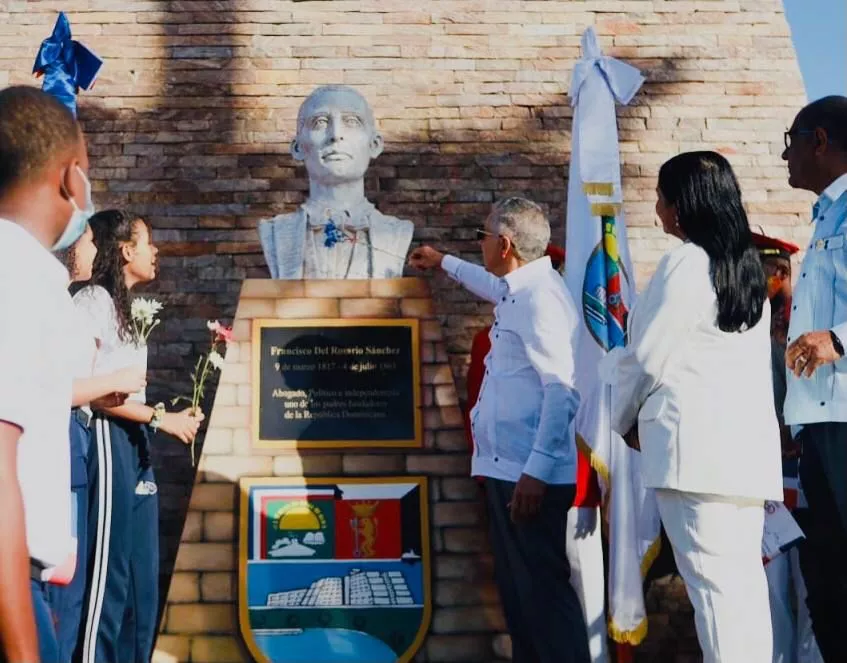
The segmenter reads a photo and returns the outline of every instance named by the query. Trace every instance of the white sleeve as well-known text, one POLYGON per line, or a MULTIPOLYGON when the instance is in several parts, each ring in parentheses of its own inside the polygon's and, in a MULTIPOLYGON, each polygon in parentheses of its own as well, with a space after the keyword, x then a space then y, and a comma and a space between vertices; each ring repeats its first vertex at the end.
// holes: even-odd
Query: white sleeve
POLYGON ((40 401, 40 394, 34 373, 41 362, 41 351, 39 347, 40 336, 33 332, 33 323, 29 313, 34 303, 27 301, 24 288, 17 287, 13 280, 4 279, 5 283, 0 288, 0 308, 6 317, 4 323, 0 325, 0 419, 18 426, 25 430, 38 415, 38 405, 40 401))
POLYGON ((115 320, 115 308, 111 296, 102 286, 87 286, 78 292, 73 299, 79 313, 86 319, 89 329, 94 335, 96 339, 101 340, 109 337, 114 330, 115 320))
POLYGON ((467 262, 454 256, 445 255, 442 261, 442 269, 454 280, 458 282, 472 293, 490 302, 496 303, 499 298, 504 295, 507 290, 506 282, 488 272, 484 267, 467 262))
POLYGON ((559 300, 533 296, 526 312, 526 326, 522 328, 520 336, 525 345, 527 357, 539 377, 543 389, 542 405, 538 428, 531 452, 522 471, 542 481, 549 481, 557 461, 568 452, 570 426, 578 409, 580 397, 574 385, 575 370, 573 352, 577 325, 559 300))
POLYGON ((661 383, 668 360, 684 340, 688 330, 710 312, 713 302, 713 291, 706 262, 705 274, 699 256, 678 250, 665 256, 660 263, 645 292, 640 296, 630 332, 629 346, 614 354, 615 363, 612 373, 612 428, 621 435, 627 434, 636 423, 639 410, 648 397, 661 383))

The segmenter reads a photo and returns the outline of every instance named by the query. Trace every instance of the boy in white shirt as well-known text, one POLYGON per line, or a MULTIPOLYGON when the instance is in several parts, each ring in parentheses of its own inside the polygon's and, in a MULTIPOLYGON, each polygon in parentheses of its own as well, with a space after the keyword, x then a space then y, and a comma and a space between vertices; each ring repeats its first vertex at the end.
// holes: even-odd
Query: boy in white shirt
POLYGON ((71 405, 72 369, 70 361, 73 349, 69 324, 75 312, 67 289, 68 273, 50 252, 69 246, 83 233, 91 205, 86 148, 80 128, 70 112, 51 96, 32 87, 16 86, 0 91, 0 309, 5 317, 0 327, 0 530, 0 640, 5 660, 24 663, 57 661, 55 632, 45 594, 45 583, 71 553, 69 449, 67 419, 71 405))

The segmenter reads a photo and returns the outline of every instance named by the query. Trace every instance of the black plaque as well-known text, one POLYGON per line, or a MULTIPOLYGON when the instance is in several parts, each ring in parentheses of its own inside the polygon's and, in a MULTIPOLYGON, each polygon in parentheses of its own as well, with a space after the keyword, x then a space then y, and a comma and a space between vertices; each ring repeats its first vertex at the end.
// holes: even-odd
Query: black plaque
POLYGON ((418 320, 399 320, 342 320, 298 321, 256 320, 254 332, 254 417, 259 447, 278 447, 421 446, 418 320))

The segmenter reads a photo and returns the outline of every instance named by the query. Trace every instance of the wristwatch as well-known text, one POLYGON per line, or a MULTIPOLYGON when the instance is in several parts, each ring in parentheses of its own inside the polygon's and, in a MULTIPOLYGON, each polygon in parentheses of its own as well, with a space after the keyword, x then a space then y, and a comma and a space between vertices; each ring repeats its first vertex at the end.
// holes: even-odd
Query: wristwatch
POLYGON ((150 428, 153 432, 157 432, 161 424, 166 411, 164 403, 160 402, 154 406, 153 410, 153 414, 149 423, 150 428))
POLYGON ((840 340, 834 331, 830 330, 830 335, 833 346, 835 350, 839 357, 843 357, 845 353, 844 348, 840 340))

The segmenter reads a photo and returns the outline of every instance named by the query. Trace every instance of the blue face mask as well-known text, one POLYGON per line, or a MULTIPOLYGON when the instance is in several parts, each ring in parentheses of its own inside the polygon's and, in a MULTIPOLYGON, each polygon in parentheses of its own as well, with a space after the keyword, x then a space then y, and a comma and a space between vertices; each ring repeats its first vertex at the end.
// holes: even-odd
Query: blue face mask
POLYGON ((68 223, 59 239, 52 248, 52 251, 60 251, 68 248, 74 244, 84 233, 89 220, 95 213, 95 209, 91 193, 91 184, 82 169, 77 166, 80 176, 84 179, 86 192, 85 199, 86 201, 84 209, 80 209, 73 198, 69 196, 70 202, 74 210, 68 223))

